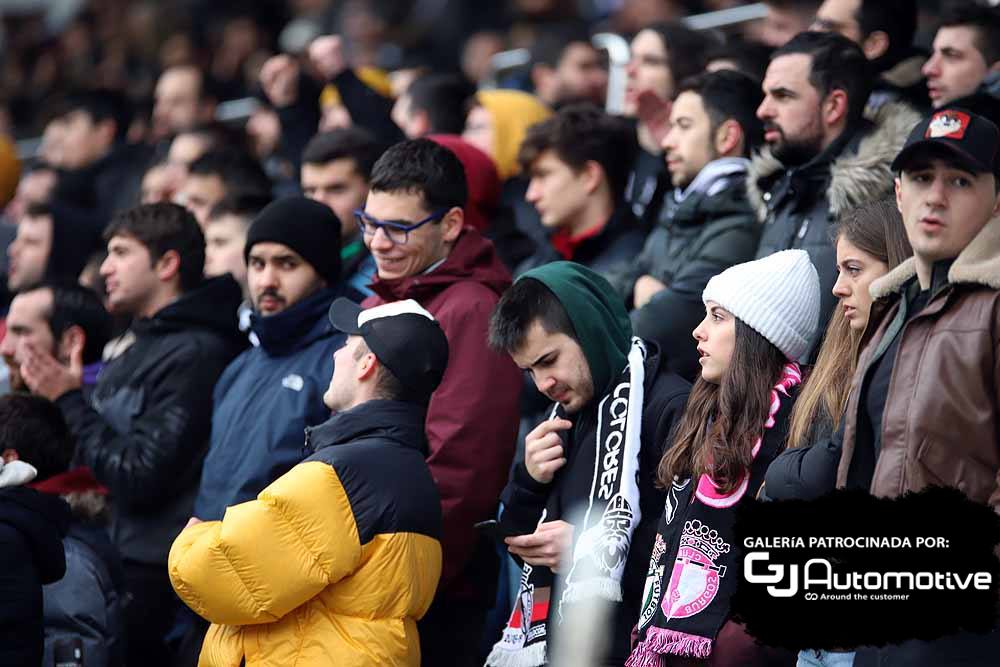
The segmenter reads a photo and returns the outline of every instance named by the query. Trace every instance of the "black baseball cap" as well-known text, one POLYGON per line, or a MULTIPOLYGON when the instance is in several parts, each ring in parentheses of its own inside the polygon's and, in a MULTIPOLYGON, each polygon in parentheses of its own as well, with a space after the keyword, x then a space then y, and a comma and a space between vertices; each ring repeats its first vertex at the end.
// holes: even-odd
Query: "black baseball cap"
POLYGON ((430 313, 412 299, 394 302, 367 309, 341 296, 333 302, 329 310, 329 320, 335 329, 348 334, 361 336, 370 350, 383 365, 388 368, 405 388, 426 402, 440 383, 447 367, 449 356, 448 340, 440 326, 430 313))
POLYGON ((892 170, 897 173, 905 169, 915 156, 931 153, 952 157, 972 173, 991 173, 1000 178, 1000 129, 990 120, 963 108, 954 107, 935 111, 912 130, 904 146, 891 165, 892 170))

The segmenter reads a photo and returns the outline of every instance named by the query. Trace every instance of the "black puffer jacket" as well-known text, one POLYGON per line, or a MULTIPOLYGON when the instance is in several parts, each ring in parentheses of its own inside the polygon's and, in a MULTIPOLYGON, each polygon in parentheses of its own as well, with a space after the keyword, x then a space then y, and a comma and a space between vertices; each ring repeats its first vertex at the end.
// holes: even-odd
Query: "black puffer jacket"
POLYGON ((753 210, 747 202, 743 177, 735 177, 720 191, 711 194, 695 192, 665 210, 656 229, 650 234, 638 259, 618 267, 609 279, 631 308, 635 283, 642 275, 649 275, 666 285, 667 289, 656 294, 647 304, 631 313, 635 334, 658 343, 671 370, 692 381, 699 367, 696 346, 691 333, 705 314, 701 296, 709 280, 729 267, 752 259, 756 251, 760 229, 756 223, 753 210))
POLYGON ((809 162, 799 167, 787 168, 766 149, 753 158, 747 183, 748 197, 763 225, 757 256, 761 258, 781 250, 796 248, 806 250, 819 275, 821 291, 821 315, 813 350, 821 337, 836 301, 831 291, 836 279, 836 255, 834 243, 830 237, 831 227, 840 214, 863 203, 888 195, 893 189, 893 176, 890 166, 920 116, 909 107, 900 103, 889 103, 880 107, 871 119, 866 119, 855 128, 847 130, 824 151, 809 162))
POLYGON ((237 328, 236 313, 242 296, 238 286, 229 275, 207 281, 147 319, 138 320, 129 331, 135 340, 127 350, 105 366, 88 405, 80 391, 67 393, 56 401, 78 441, 77 456, 81 464, 90 467, 96 478, 110 489, 112 497, 110 533, 124 560, 166 565, 169 547, 190 516, 210 433, 213 388, 222 371, 244 345, 237 328))
POLYGON ((36 667, 42 663, 43 649, 43 585, 59 580, 64 574, 66 567, 62 539, 68 528, 70 517, 69 507, 63 500, 25 487, 18 486, 0 489, 0 665, 7 667, 36 667))

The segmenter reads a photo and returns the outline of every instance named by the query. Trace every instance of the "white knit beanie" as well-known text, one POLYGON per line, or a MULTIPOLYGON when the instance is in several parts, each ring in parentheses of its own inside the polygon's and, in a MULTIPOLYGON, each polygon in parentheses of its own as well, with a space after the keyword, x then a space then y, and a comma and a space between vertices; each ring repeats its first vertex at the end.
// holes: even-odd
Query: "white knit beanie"
POLYGON ((805 250, 784 250, 761 259, 734 266, 715 276, 709 281, 703 293, 703 302, 713 301, 755 330, 793 361, 797 361, 807 353, 818 326, 820 303, 820 289, 818 275, 805 250))

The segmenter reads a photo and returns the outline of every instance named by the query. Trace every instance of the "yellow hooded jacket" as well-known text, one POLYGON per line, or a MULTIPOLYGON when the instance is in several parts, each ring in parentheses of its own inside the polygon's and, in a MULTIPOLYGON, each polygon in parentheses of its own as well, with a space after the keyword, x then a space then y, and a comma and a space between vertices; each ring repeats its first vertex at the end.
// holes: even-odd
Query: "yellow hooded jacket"
POLYGON ((521 144, 529 127, 552 116, 552 111, 536 97, 522 91, 498 89, 481 91, 476 94, 476 101, 490 113, 493 124, 493 158, 502 181, 520 173, 520 165, 517 159, 521 144))
POLYGON ((244 659, 247 667, 420 665, 420 655, 416 621, 426 613, 435 593, 441 569, 441 513, 439 496, 425 462, 424 408, 396 401, 369 401, 307 431, 307 443, 315 446, 316 452, 266 488, 255 500, 229 507, 222 521, 199 523, 183 531, 174 542, 169 557, 169 574, 175 591, 189 607, 212 623, 200 654, 200 666, 238 667, 244 659))

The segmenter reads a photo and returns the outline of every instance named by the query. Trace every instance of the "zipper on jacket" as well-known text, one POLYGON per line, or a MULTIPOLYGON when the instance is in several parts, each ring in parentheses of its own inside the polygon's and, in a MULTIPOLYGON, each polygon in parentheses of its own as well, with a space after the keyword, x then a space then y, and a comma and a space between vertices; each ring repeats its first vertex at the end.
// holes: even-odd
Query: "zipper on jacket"
POLYGON ((304 455, 308 455, 312 453, 313 449, 311 439, 312 427, 306 427, 304 430, 305 437, 304 442, 302 449, 304 455))

